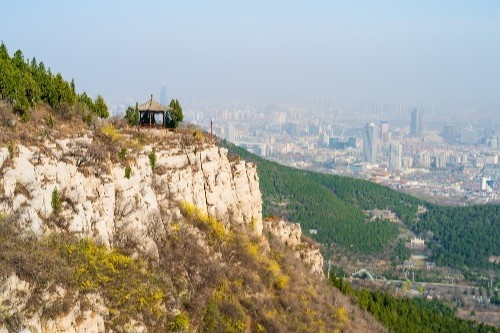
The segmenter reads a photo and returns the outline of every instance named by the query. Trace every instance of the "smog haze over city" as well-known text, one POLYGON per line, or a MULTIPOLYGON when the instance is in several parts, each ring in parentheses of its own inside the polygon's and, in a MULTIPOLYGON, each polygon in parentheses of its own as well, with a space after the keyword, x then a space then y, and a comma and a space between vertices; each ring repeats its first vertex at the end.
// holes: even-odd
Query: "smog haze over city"
MULTIPOLYGON (((163 238, 166 243, 150 251, 145 244, 148 258, 174 268, 171 281, 188 276, 197 283, 173 292, 188 313, 196 310, 184 301, 200 291, 208 306, 198 314, 215 313, 226 319, 226 311, 212 306, 227 289, 232 300, 236 289, 246 296, 242 303, 222 303, 239 317, 240 309, 263 314, 263 318, 289 318, 253 302, 266 293, 257 280, 272 284, 271 296, 287 314, 303 294, 323 294, 309 288, 287 287, 289 279, 280 266, 283 256, 262 257, 252 232, 260 230, 272 240, 263 247, 274 253, 274 241, 281 239, 286 251, 303 248, 315 251, 293 257, 318 260, 318 272, 326 271, 334 284, 347 278, 357 288, 388 291, 391 295, 447 302, 432 308, 440 315, 453 311, 459 318, 500 327, 500 96, 500 1, 361 0, 149 1, 113 0, 65 1, 3 0, 0 4, 0 106, 4 143, 0 150, 4 179, 5 206, 19 206, 19 220, 25 216, 72 233, 97 228, 123 234, 126 248, 136 241, 128 229, 143 233, 136 239, 163 238), (234 264, 242 269, 255 258, 265 277, 244 273, 227 274, 228 284, 215 282, 221 268, 234 264), (111 216, 107 227, 85 203, 75 205, 73 196, 109 203, 94 209, 111 216), (68 210, 83 216, 77 208, 93 213, 74 228, 60 221, 68 210), (59 188, 51 179, 66 180, 57 173, 67 165, 78 185, 59 188), (244 223, 226 228, 216 220, 220 206, 231 222, 241 212, 244 223), (247 247, 235 236, 247 221, 252 234, 247 247), (45 196, 32 194, 28 189, 34 187, 27 174, 42 180, 45 196), (227 200, 249 201, 255 212, 248 215, 227 200), (28 196, 44 207, 45 216, 27 204, 28 196), (144 214, 144 227, 122 222, 144 214), (190 257, 211 267, 204 273, 190 263, 190 257), (257 298, 247 293, 247 282, 259 290, 257 298), (209 255, 204 246, 213 242, 219 248, 209 255), (169 249, 178 249, 181 271, 171 259, 178 256, 169 249), (218 288, 207 293, 204 278, 218 288), (283 239, 266 231, 266 225, 276 229, 283 239), (266 220, 259 229, 253 216, 266 220), (239 247, 221 247, 227 239, 239 247), (84 175, 97 187, 88 189, 84 175), (74 143, 65 136, 74 129, 74 143), (293 290, 297 297, 288 297, 284 290, 293 290), (118 204, 122 198, 130 198, 130 204, 118 204), (211 264, 229 254, 230 260, 211 264), (198 198, 202 208, 188 201, 198 198)), ((413 312, 385 298, 402 314, 388 308, 386 317, 407 319, 413 312)), ((426 316, 414 320, 415 327, 436 321, 426 316)), ((437 326, 432 331, 458 331, 437 326)), ((329 318, 341 319, 327 308, 329 318)), ((9 312, 9 323, 19 321, 9 312)), ((304 300, 308 315, 311 302, 304 300)), ((185 314, 176 310, 174 319, 185 314)))
POLYGON ((56 68, 66 77, 73 77, 80 85, 77 89, 100 94, 113 103, 147 98, 151 92, 158 95, 163 82, 169 95, 184 100, 214 100, 274 103, 308 103, 319 100, 333 101, 339 106, 363 102, 405 106, 426 105, 435 110, 486 112, 485 116, 496 116, 500 111, 500 2, 492 1, 281 1, 84 1, 4 1, 0 6, 0 38, 9 48, 10 53, 20 48, 26 57, 36 57, 50 67, 56 68))

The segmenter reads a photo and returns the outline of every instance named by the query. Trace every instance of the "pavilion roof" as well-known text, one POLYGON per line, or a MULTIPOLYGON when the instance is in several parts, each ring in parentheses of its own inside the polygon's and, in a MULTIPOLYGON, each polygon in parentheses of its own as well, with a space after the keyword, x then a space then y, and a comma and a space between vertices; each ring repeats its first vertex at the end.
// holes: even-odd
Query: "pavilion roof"
POLYGON ((144 103, 138 106, 138 111, 143 111, 164 112, 170 110, 170 107, 164 106, 162 105, 153 98, 153 95, 151 95, 151 99, 144 103))

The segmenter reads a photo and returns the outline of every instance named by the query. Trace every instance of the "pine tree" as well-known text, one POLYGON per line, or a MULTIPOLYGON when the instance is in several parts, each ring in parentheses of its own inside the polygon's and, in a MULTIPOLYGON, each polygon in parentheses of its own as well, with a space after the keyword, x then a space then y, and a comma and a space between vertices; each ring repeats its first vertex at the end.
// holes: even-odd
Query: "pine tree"
POLYGON ((180 105, 179 101, 176 99, 172 99, 169 105, 171 110, 170 113, 170 118, 167 122, 167 127, 170 128, 177 128, 179 125, 183 120, 183 115, 182 108, 180 105))
POLYGON ((98 95, 95 101, 94 106, 94 112, 101 118, 105 118, 109 117, 109 113, 108 108, 102 96, 100 95, 98 95))

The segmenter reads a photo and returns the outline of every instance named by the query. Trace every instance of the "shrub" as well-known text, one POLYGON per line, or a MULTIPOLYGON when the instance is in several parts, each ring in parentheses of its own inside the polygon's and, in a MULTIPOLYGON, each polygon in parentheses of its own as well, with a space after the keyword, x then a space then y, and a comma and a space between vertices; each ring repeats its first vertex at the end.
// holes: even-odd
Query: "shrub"
POLYGON ((158 279, 147 268, 146 263, 140 260, 135 260, 116 249, 109 250, 104 246, 100 246, 91 240, 85 239, 77 243, 63 245, 61 250, 68 261, 76 271, 72 276, 72 283, 83 293, 100 291, 106 299, 108 308, 120 311, 110 311, 111 321, 116 325, 122 325, 132 317, 140 315, 152 318, 159 318, 163 311, 161 306, 164 294, 158 279))
POLYGON ((131 168, 128 164, 125 168, 125 178, 130 179, 131 175, 131 168))
POLYGON ((170 322, 169 327, 171 331, 181 331, 186 330, 189 326, 190 323, 189 316, 182 312, 173 317, 175 318, 170 322))
POLYGON ((113 124, 109 124, 104 126, 101 128, 101 133, 108 138, 113 142, 115 142, 119 140, 123 137, 123 135, 117 131, 113 124))
POLYGON ((31 115, 26 111, 24 111, 21 116, 20 119, 20 120, 22 123, 26 123, 31 119, 31 115))
POLYGON ((11 159, 15 157, 15 147, 13 143, 11 143, 13 142, 9 143, 8 147, 9 155, 11 159))
POLYGON ((46 120, 47 124, 47 125, 49 128, 53 128, 55 123, 54 119, 51 114, 49 114, 46 120))
POLYGON ((127 152, 126 148, 122 148, 119 153, 119 157, 121 161, 125 160, 127 153, 127 152))
POLYGON ((196 226, 208 233, 209 240, 213 243, 230 240, 231 236, 226 230, 223 224, 213 217, 210 216, 201 209, 196 207, 190 203, 184 202, 182 204, 183 212, 190 220, 196 224, 196 226))
POLYGON ((52 193, 51 206, 54 212, 54 213, 58 214, 61 211, 62 207, 62 201, 61 196, 59 192, 56 187, 55 187, 52 193))
POLYGON ((275 282, 274 283, 274 287, 278 290, 283 290, 287 288, 289 283, 289 279, 288 276, 284 275, 281 275, 277 277, 275 282))
POLYGON ((156 168, 157 157, 156 156, 155 148, 154 147, 149 155, 148 155, 152 171, 154 172, 156 168))
POLYGON ((92 122, 93 116, 91 112, 87 111, 82 114, 82 119, 85 123, 86 124, 90 126, 92 122))
POLYGON ((194 132, 193 130, 193 137, 196 141, 200 142, 201 140, 202 142, 204 137, 203 134, 200 130, 195 130, 194 132))

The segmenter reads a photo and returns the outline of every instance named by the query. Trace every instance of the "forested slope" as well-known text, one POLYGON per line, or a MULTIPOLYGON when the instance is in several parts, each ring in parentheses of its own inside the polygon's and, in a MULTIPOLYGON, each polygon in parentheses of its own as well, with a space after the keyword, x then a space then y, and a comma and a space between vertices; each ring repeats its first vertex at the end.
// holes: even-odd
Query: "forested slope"
POLYGON ((413 228, 428 239, 434 258, 438 264, 464 269, 473 268, 494 268, 498 269, 498 265, 488 262, 489 257, 500 255, 500 205, 482 205, 480 206, 450 207, 442 206, 430 206, 427 212, 421 216, 420 221, 413 223, 413 228))
POLYGON ((342 278, 332 275, 329 281, 346 295, 350 296, 359 306, 373 314, 390 332, 426 332, 430 333, 439 332, 451 332, 455 333, 464 332, 500 332, 498 328, 491 326, 457 318, 455 311, 451 309, 439 300, 427 300, 419 298, 408 299, 403 297, 399 298, 391 295, 385 292, 353 289, 349 283, 345 282, 342 278))
POLYGON ((317 229, 318 233, 310 236, 322 243, 328 244, 333 242, 345 248, 364 253, 378 253, 386 247, 391 245, 399 233, 398 228, 394 223, 387 221, 380 221, 367 223, 362 208, 373 208, 369 203, 364 203, 364 207, 360 207, 354 196, 351 201, 339 196, 332 189, 335 185, 332 181, 338 179, 329 176, 287 167, 265 160, 242 149, 233 145, 227 145, 231 153, 237 155, 246 160, 257 163, 261 190, 263 197, 263 212, 268 215, 279 214, 295 222, 299 222, 304 230, 317 229))
POLYGON ((398 230, 395 224, 384 221, 366 223, 362 209, 388 209, 396 213, 401 220, 415 232, 425 238, 431 249, 434 260, 439 264, 458 268, 462 270, 470 268, 481 268, 498 269, 500 265, 487 262, 490 256, 500 256, 500 205, 491 205, 460 207, 436 206, 411 196, 368 181, 333 175, 328 175, 290 168, 261 158, 241 148, 222 142, 232 153, 257 164, 264 205, 264 214, 280 214, 302 225, 304 229, 314 228, 318 229, 318 235, 310 235, 320 242, 329 244, 333 242, 345 248, 365 253, 375 253, 388 246, 397 236, 398 230), (421 215, 417 215, 418 206, 423 206, 428 210, 421 215), (281 211, 274 208, 281 207, 281 211))

